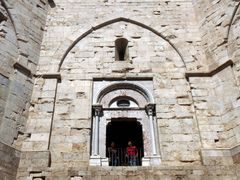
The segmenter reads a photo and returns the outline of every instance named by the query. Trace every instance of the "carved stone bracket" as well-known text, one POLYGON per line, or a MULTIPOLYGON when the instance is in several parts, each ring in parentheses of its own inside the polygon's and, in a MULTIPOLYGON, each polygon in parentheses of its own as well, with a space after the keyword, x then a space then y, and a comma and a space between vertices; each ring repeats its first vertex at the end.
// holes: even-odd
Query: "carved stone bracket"
POLYGON ((151 103, 147 104, 145 107, 146 111, 149 116, 154 116, 155 114, 155 104, 151 103))
POLYGON ((102 105, 98 104, 96 104, 92 106, 94 114, 94 116, 101 116, 102 114, 102 109, 103 111, 102 105))

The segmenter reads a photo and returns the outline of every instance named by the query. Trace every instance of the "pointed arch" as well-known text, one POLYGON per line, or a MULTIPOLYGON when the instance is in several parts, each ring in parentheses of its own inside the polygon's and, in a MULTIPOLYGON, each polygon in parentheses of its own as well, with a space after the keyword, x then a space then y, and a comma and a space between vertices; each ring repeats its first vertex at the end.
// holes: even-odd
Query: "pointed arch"
POLYGON ((240 1, 235 7, 232 14, 229 25, 227 33, 227 41, 229 41, 229 38, 232 25, 234 20, 236 16, 240 6, 240 1))
POLYGON ((140 22, 126 18, 122 17, 118 17, 120 18, 113 19, 100 24, 96 26, 91 28, 85 32, 72 42, 72 43, 65 52, 61 58, 60 61, 58 69, 58 72, 60 72, 61 67, 64 61, 68 54, 78 42, 79 42, 84 38, 93 32, 99 29, 109 25, 112 24, 119 22, 125 22, 130 23, 148 30, 156 35, 160 37, 165 41, 176 51, 183 63, 185 68, 186 68, 186 64, 185 63, 182 55, 180 52, 173 43, 164 36, 159 32, 151 27, 144 24, 140 22))
MULTIPOLYGON (((16 26, 11 13, 10 12, 8 7, 5 1, 4 0, 0 0, 2 6, 5 10, 6 11, 11 23, 13 27, 14 33, 17 39, 17 32, 16 27, 16 26)), ((18 50, 19 52, 19 44, 18 40, 16 42, 17 44, 18 50)))

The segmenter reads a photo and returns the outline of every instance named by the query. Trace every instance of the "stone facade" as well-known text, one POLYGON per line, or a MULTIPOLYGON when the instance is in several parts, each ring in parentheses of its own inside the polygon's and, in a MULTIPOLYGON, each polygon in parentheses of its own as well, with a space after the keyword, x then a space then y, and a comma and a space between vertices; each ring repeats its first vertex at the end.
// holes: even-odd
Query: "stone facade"
POLYGON ((7 145, 3 143, 0 143, 0 171, 1 179, 11 180, 16 178, 17 171, 20 159, 20 151, 7 145))
POLYGON ((33 3, 32 1, 27 1, 23 3, 12 1, 1 1, 0 12, 2 16, 0 29, 1 31, 1 76, 0 74, 1 82, 1 136, 1 140, 6 143, 12 144, 19 134, 24 134, 28 109, 30 105, 31 94, 33 86, 33 82, 32 77, 36 72, 39 57, 40 47, 46 19, 48 5, 46 1, 37 1, 33 3))
POLYGON ((0 160, 1 164, 0 177, 23 180, 66 179, 72 180, 89 179, 239 179, 240 147, 240 43, 240 0, 184 0, 180 1, 172 0, 167 1, 157 0, 92 0, 88 1, 72 0, 41 0, 27 1, 0 0, 0 55, 1 59, 0 74, 0 142, 2 142, 0 160), (144 144, 146 148, 146 156, 159 158, 158 164, 144 163, 149 167, 108 167, 108 162, 105 152, 105 128, 109 118, 137 118, 143 124, 144 144), (114 97, 128 97, 137 104, 135 109, 122 110, 111 108, 114 97), (126 58, 123 62, 116 58, 116 41, 120 38, 124 38, 128 41, 126 58), (101 103, 103 115, 96 116, 93 109, 101 103), (153 115, 144 110, 149 103, 154 105, 153 115), (106 89, 102 102, 96 100, 104 89, 106 89), (91 164, 93 155, 97 155, 94 160, 96 167, 91 164), (126 86, 111 86, 120 82, 126 86), (12 173, 7 172, 5 167, 10 167, 12 173), (137 112, 136 107, 142 110, 137 112), (98 149, 94 150, 96 144, 98 149))
POLYGON ((6 0, 1 0, 0 3, 0 77, 0 141, 1 145, 0 168, 0 178, 12 180, 16 174, 20 155, 21 145, 21 141, 16 141, 16 139, 21 140, 29 135, 25 133, 26 129, 26 121, 28 114, 34 81, 32 76, 36 74, 36 70, 39 58, 40 48, 48 10, 48 4, 46 0, 42 0, 34 1, 30 0, 24 1, 6 0))

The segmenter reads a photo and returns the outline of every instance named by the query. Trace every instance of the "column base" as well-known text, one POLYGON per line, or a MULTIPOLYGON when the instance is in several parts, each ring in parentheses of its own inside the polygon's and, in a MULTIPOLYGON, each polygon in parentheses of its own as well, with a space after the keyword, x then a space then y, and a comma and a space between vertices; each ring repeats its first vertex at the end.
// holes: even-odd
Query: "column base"
POLYGON ((100 155, 92 155, 91 157, 90 155, 89 165, 92 166, 101 166, 101 159, 100 155))
POLYGON ((148 157, 143 157, 142 160, 142 166, 150 166, 150 158, 148 157))
POLYGON ((109 166, 109 159, 107 158, 102 158, 101 161, 101 165, 104 166, 109 166))
POLYGON ((152 156, 150 157, 151 165, 152 166, 157 166, 161 164, 161 157, 156 155, 157 156, 152 156))
POLYGON ((146 156, 148 157, 143 157, 142 160, 142 166, 156 166, 160 165, 161 161, 161 157, 159 156, 146 156))

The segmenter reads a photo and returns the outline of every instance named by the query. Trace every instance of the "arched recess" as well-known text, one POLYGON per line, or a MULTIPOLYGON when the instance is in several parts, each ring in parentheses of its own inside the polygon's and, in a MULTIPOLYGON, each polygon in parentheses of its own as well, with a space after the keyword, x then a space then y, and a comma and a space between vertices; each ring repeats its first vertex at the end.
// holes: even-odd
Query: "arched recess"
POLYGON ((240 35, 238 29, 239 29, 240 21, 240 1, 238 1, 238 2, 234 8, 229 25, 227 34, 228 46, 227 48, 229 56, 233 62, 233 70, 236 80, 239 86, 239 81, 240 71, 239 73, 238 67, 240 62, 239 57, 239 44, 240 40, 239 39, 240 35))
POLYGON ((119 22, 125 22, 133 24, 141 27, 148 30, 161 38, 169 44, 176 52, 179 56, 183 63, 185 68, 186 68, 186 64, 185 63, 182 55, 175 45, 163 35, 159 32, 151 27, 144 24, 140 22, 126 18, 122 17, 118 17, 120 18, 113 19, 100 24, 96 26, 91 28, 85 32, 72 42, 72 43, 64 53, 62 57, 61 58, 58 68, 58 72, 60 72, 61 67, 64 61, 68 54, 78 42, 79 42, 83 39, 90 34, 95 31, 111 24, 113 24, 119 22))
POLYGON ((240 3, 240 1, 235 7, 232 14, 229 25, 227 33, 227 40, 229 41, 230 32, 232 27, 232 25, 236 16, 238 11, 239 11, 240 3))
POLYGON ((233 61, 234 62, 238 59, 235 57, 235 53, 237 49, 238 48, 234 46, 237 46, 237 42, 236 42, 238 38, 234 36, 234 34, 233 30, 235 25, 236 25, 236 21, 239 22, 239 18, 236 17, 240 16, 240 1, 235 7, 232 14, 228 29, 227 34, 227 38, 228 48, 227 46, 228 53, 230 57, 233 61))
POLYGON ((96 97, 97 97, 94 103, 101 103, 102 98, 108 93, 115 90, 122 89, 131 89, 138 92, 145 98, 148 103, 154 103, 154 99, 152 94, 145 88, 138 84, 133 83, 129 83, 125 82, 126 83, 116 83, 112 84, 109 86, 103 88, 96 97))
MULTIPOLYGON (((15 23, 11 14, 5 1, 4 0, 0 0, 1 4, 7 13, 8 16, 13 27, 14 32, 17 39, 17 32, 15 23)), ((16 41, 18 49, 18 55, 19 53, 19 45, 18 40, 16 41)))

